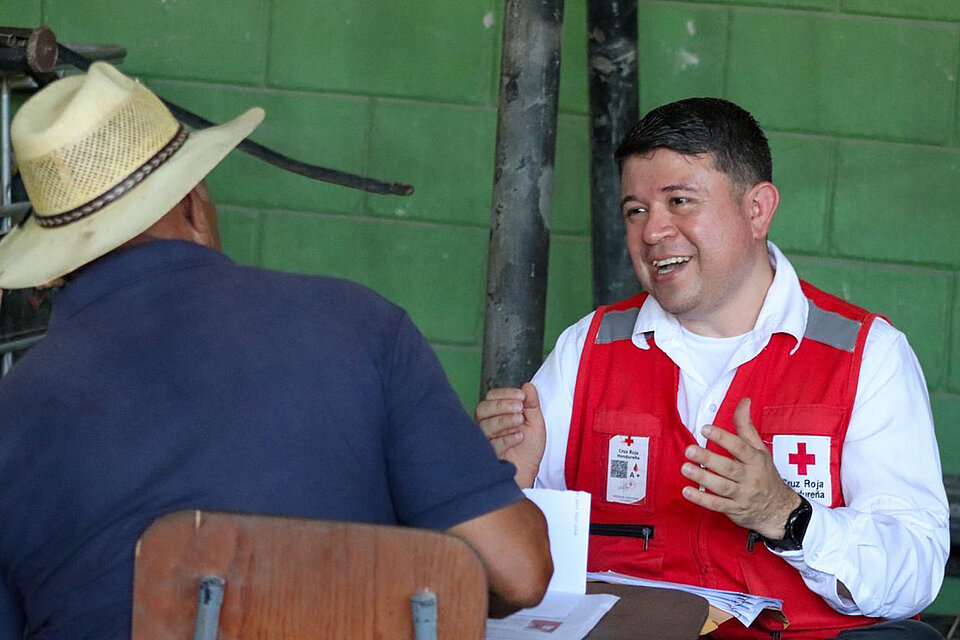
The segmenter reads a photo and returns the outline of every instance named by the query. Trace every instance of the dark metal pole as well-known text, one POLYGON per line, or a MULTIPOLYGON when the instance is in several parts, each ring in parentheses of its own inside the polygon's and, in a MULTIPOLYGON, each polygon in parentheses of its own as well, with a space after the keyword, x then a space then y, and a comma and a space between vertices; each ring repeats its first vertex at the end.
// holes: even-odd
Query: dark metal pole
POLYGON ((591 233, 592 237, 594 305, 607 304, 630 296, 640 291, 626 247, 623 223, 620 212, 620 188, 619 171, 613 156, 617 146, 639 117, 637 54, 638 21, 636 0, 588 0, 588 51, 591 140, 591 233))
POLYGON ((493 386, 518 386, 531 378, 542 358, 550 225, 551 219, 563 7, 563 0, 506 0, 505 5, 499 93, 498 121, 487 277, 481 386, 481 397, 493 386))

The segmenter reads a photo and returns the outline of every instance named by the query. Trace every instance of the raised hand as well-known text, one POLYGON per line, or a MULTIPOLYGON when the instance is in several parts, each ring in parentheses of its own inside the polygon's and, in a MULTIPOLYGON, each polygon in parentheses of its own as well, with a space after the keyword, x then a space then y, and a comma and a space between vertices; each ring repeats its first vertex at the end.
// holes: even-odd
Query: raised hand
POLYGON ((801 502, 800 496, 784 484, 773 462, 772 457, 757 432, 750 417, 750 398, 742 398, 733 414, 737 434, 712 426, 703 427, 702 432, 708 439, 729 452, 732 457, 717 454, 695 445, 689 446, 684 453, 690 461, 682 464, 681 474, 704 487, 708 491, 699 491, 697 487, 688 486, 683 489, 683 496, 691 502, 710 510, 725 513, 736 525, 753 530, 770 539, 783 539, 784 526, 789 515, 801 502))
POLYGON ((537 392, 534 384, 526 383, 520 388, 499 388, 488 391, 486 398, 476 406, 475 419, 492 445, 498 457, 513 463, 517 469, 515 480, 520 487, 532 487, 544 452, 546 437, 546 430, 537 392))

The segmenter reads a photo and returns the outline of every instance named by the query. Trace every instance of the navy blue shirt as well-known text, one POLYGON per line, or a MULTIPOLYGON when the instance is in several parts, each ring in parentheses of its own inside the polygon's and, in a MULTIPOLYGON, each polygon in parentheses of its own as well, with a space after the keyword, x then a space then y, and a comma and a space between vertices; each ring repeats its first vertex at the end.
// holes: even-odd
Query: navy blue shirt
POLYGON ((238 266, 222 254, 188 242, 158 241, 111 253, 82 270, 58 296, 46 337, 0 381, 0 638, 129 638, 134 545, 151 521, 164 513, 189 508, 323 518, 443 529, 519 500, 511 465, 497 461, 483 435, 463 411, 431 349, 403 311, 367 289, 345 281, 238 266))

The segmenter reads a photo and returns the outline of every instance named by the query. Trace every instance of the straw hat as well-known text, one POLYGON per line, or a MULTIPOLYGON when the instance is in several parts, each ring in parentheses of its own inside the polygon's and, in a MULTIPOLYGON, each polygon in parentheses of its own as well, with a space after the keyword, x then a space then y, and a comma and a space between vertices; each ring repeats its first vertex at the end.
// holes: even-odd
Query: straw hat
POLYGON ((107 63, 95 62, 86 74, 65 78, 49 85, 22 105, 11 124, 11 138, 21 175, 34 212, 0 241, 0 289, 36 286, 64 275, 106 253, 143 232, 170 210, 264 119, 263 109, 253 108, 227 124, 188 133, 154 94, 107 63))

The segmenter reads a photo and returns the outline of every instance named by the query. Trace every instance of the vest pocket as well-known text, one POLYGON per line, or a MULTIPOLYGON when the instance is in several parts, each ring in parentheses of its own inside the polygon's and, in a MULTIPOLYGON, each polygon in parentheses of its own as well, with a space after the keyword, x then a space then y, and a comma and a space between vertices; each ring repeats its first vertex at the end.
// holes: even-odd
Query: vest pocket
MULTIPOLYGON (((748 553, 744 556, 737 557, 737 563, 743 576, 743 587, 735 589, 750 594, 789 600, 787 585, 793 586, 798 575, 796 570, 767 550, 760 541, 754 553, 748 553)), ((783 613, 764 610, 750 628, 776 633, 785 629, 783 613)))
POLYGON ((771 405, 763 408, 760 427, 761 435, 786 434, 795 434, 830 435, 836 432, 845 414, 845 410, 840 407, 825 405, 771 405))
POLYGON ((662 569, 665 556, 665 542, 656 538, 655 525, 643 525, 603 524, 591 523, 588 562, 588 571, 614 571, 637 577, 659 580, 663 579, 662 569))
POLYGON ((592 467, 593 482, 591 488, 595 507, 605 512, 628 513, 636 515, 653 511, 656 492, 656 463, 660 444, 661 420, 653 415, 616 411, 596 411, 592 425, 590 456, 589 463, 592 467))
POLYGON ((842 501, 839 479, 839 459, 847 413, 843 408, 829 405, 786 405, 763 407, 759 435, 770 449, 774 463, 785 483, 798 493, 810 500, 828 506, 838 506, 842 501))

